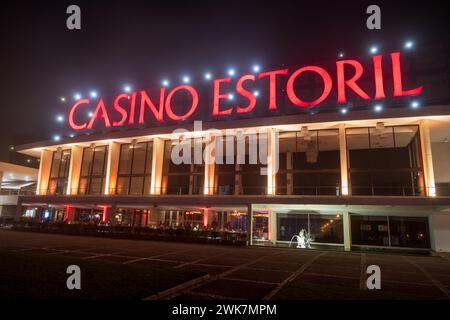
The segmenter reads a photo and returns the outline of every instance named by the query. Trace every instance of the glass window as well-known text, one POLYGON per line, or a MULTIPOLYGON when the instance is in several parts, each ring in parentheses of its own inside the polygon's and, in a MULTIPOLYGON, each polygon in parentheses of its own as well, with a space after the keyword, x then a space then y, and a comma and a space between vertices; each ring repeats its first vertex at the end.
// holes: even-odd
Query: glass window
POLYGON ((47 192, 50 194, 65 194, 67 190, 68 177, 69 171, 71 152, 70 150, 65 150, 59 149, 53 152, 53 156, 52 160, 51 171, 47 192))
POLYGON ((308 218, 308 214, 289 214, 277 213, 277 222, 278 230, 277 239, 281 241, 290 241, 294 235, 298 235, 301 229, 309 230, 308 218))
MULTIPOLYGON (((261 152, 261 148, 267 151, 267 134, 260 133, 251 135, 245 136, 245 163, 238 165, 240 175, 239 184, 238 182, 240 194, 251 195, 263 195, 267 194, 267 175, 261 174, 261 169, 267 167, 267 159, 260 159, 262 155, 267 154, 267 152, 261 152), (265 165, 261 160, 266 161, 265 165)), ((239 142, 238 145, 238 149, 239 151, 239 142)))
POLYGON ((235 193, 235 181, 237 173, 236 170, 236 143, 234 137, 218 137, 216 140, 216 150, 215 173, 215 188, 214 193, 220 195, 230 195, 235 193), (221 157, 218 156, 218 151, 220 147, 223 156, 221 157), (229 145, 229 149, 226 148, 227 144, 229 145))
POLYGON ((200 138, 187 138, 189 139, 176 141, 167 140, 165 143, 163 170, 163 178, 162 182, 163 190, 163 194, 203 194, 204 176, 204 169, 203 152, 205 144, 200 138), (188 163, 183 163, 177 164, 172 161, 172 151, 176 153, 175 146, 179 149, 180 153, 179 156, 186 159, 188 163), (195 150, 201 150, 201 156, 200 163, 195 163, 195 150), (186 155, 182 153, 185 151, 191 153, 186 155))
POLYGON ((279 146, 279 159, 280 163, 277 175, 277 194, 321 195, 340 195, 340 165, 339 134, 339 130, 309 130, 306 128, 296 132, 284 132, 280 133, 279 146))
POLYGON ((79 194, 103 194, 103 184, 106 173, 106 162, 108 146, 97 146, 95 147, 88 147, 84 148, 83 152, 83 156, 80 179, 78 189, 79 194))
POLYGON ((309 230, 312 240, 312 241, 322 243, 343 243, 343 223, 341 215, 328 215, 310 214, 310 230, 309 230))
POLYGON ((153 149, 153 144, 150 140, 149 142, 143 142, 126 144, 122 144, 120 150, 119 171, 115 193, 120 194, 141 195, 150 193, 152 157, 153 149))
POLYGON ((403 217, 395 216, 397 217, 390 216, 389 219, 390 232, 391 242, 391 246, 405 247, 424 248, 430 248, 430 243, 428 233, 428 219, 424 217, 403 217))
POLYGON ((374 128, 358 128, 346 130, 349 175, 352 195, 399 195, 404 196, 424 194, 424 181, 420 147, 420 140, 418 126, 407 126, 385 127, 381 122, 374 128))
POLYGON ((386 216, 369 216, 351 215, 352 244, 359 245, 389 246, 388 221, 386 216))

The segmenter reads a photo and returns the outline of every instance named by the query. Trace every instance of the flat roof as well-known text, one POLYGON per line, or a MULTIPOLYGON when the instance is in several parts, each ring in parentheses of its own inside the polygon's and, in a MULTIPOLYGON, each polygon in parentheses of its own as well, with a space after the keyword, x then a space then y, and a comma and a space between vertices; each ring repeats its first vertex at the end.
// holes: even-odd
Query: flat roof
MULTIPOLYGON (((424 119, 432 119, 435 117, 450 116, 450 105, 429 105, 423 106, 419 109, 412 109, 408 107, 394 108, 388 108, 379 113, 375 113, 371 110, 353 110, 347 114, 343 114, 339 112, 310 114, 281 115, 229 120, 202 122, 202 130, 215 129, 219 130, 258 127, 278 127, 285 126, 288 131, 290 126, 304 124, 320 124, 337 125, 343 123, 351 125, 353 121, 362 126, 371 126, 378 121, 385 121, 397 119, 403 119, 405 123, 417 121, 424 119)), ((185 129, 190 132, 194 131, 194 121, 187 123, 182 122, 176 125, 161 126, 153 127, 131 128, 127 130, 127 127, 100 133, 88 133, 70 138, 65 138, 59 141, 48 140, 16 146, 16 151, 25 154, 32 156, 39 157, 41 148, 66 146, 70 145, 97 142, 106 142, 114 140, 145 137, 148 138, 154 136, 171 134, 175 129, 185 129)), ((449 119, 450 124, 450 117, 444 117, 449 119)))

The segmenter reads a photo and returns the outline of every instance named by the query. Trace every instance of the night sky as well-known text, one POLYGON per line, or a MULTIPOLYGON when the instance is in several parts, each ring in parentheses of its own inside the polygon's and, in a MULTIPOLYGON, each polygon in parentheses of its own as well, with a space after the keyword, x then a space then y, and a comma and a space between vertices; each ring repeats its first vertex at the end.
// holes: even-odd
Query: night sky
POLYGON ((8 146, 50 139, 54 133, 63 134, 69 133, 68 124, 55 122, 55 116, 59 113, 66 114, 75 92, 86 94, 93 88, 104 95, 118 93, 126 82, 140 88, 157 84, 165 77, 175 79, 185 74, 200 78, 206 69, 224 73, 229 66, 244 69, 257 62, 263 67, 276 68, 285 65, 313 62, 322 59, 334 59, 339 51, 358 53, 367 51, 370 45, 391 46, 412 38, 418 45, 448 42, 448 11, 444 2, 434 1, 413 2, 409 1, 269 1, 152 1, 18 1, 2 3, 0 22, 1 47, 0 72, 0 122, 0 161, 18 161, 8 146), (379 4, 382 11, 382 30, 371 31, 366 28, 366 7, 371 4, 379 4), (71 4, 80 5, 82 14, 82 30, 73 31, 66 29, 66 7, 71 4), (58 100, 62 95, 67 98, 66 104, 58 100))

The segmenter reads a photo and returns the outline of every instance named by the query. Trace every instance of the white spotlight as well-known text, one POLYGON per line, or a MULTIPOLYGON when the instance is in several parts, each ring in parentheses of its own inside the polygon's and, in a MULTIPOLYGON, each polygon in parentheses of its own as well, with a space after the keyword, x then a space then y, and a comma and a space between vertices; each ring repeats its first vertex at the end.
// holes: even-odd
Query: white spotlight
POLYGON ((253 68, 254 73, 255 72, 259 72, 260 70, 260 66, 258 65, 254 65, 253 68))
POLYGON ((81 94, 77 93, 75 94, 74 95, 74 99, 76 100, 80 100, 82 98, 81 94))
POLYGON ((69 134, 70 139, 71 138, 75 137, 75 134, 71 133, 72 134, 69 134))
POLYGON ((90 119, 93 115, 93 112, 91 111, 90 110, 87 114, 90 119))
POLYGON ((228 72, 229 77, 230 76, 234 76, 235 74, 235 70, 233 69, 229 69, 228 72))
POLYGON ((61 136, 56 134, 56 135, 53 136, 53 140, 56 141, 60 141, 61 140, 61 136))
POLYGON ((416 109, 420 107, 420 103, 417 101, 412 101, 411 103, 411 107, 414 109, 416 109))
POLYGON ((234 95, 232 94, 228 94, 228 100, 233 100, 234 99, 234 95))
POLYGON ((63 102, 67 101, 66 100, 66 98, 64 97, 60 97, 60 101, 63 102))
POLYGON ((98 95, 96 91, 92 91, 91 90, 90 95, 92 98, 96 98, 98 95))
POLYGON ((184 84, 185 83, 189 83, 190 81, 190 77, 188 76, 183 76, 182 80, 184 84))
POLYGON ((59 122, 63 122, 64 120, 64 116, 62 115, 57 115, 56 117, 56 121, 59 122))
POLYGON ((374 46, 373 45, 370 49, 370 51, 373 55, 374 54, 378 52, 378 47, 374 46))
POLYGON ((258 97, 259 95, 259 91, 255 90, 253 93, 255 97, 258 97))
POLYGON ((169 81, 167 79, 163 79, 161 83, 162 83, 163 86, 167 87, 169 85, 169 81))
POLYGON ((124 89, 125 92, 130 93, 131 91, 131 86, 127 85, 125 85, 123 89, 124 89))
POLYGON ((377 112, 381 112, 383 109, 382 105, 378 104, 376 106, 375 104, 374 111, 377 112))
POLYGON ((407 41, 404 46, 406 49, 411 49, 414 45, 415 44, 411 41, 407 41))
POLYGON ((344 57, 344 53, 340 52, 338 55, 339 58, 343 58, 344 57))
POLYGON ((210 80, 212 76, 211 75, 210 73, 205 73, 204 77, 206 80, 210 80))
POLYGON ((343 114, 347 114, 348 110, 347 108, 343 108, 339 111, 343 114))

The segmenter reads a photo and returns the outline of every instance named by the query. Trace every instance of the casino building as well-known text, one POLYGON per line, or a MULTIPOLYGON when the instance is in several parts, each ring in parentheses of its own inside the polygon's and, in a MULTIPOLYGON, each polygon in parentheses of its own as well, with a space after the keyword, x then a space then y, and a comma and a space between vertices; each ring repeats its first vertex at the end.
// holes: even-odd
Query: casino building
POLYGON ((335 60, 271 71, 212 80, 153 90, 121 93, 109 109, 102 99, 81 99, 69 108, 69 124, 77 133, 76 137, 28 144, 16 148, 19 152, 41 158, 36 195, 19 197, 21 219, 78 224, 91 224, 109 227, 120 225, 138 228, 208 230, 246 235, 249 245, 271 245, 288 246, 293 237, 303 229, 309 233, 313 245, 346 250, 365 248, 415 250, 450 251, 450 113, 448 52, 439 47, 420 51, 393 50, 384 54, 335 60), (201 163, 193 160, 194 152, 189 155, 190 163, 175 164, 171 156, 180 139, 200 148, 205 154, 201 163), (251 161, 252 141, 261 149, 264 143, 267 148, 267 160, 251 161), (205 153, 210 142, 216 147, 222 144, 225 161, 216 161, 215 152, 205 153), (246 136, 243 151, 245 163, 237 161, 238 137, 243 131, 246 136), (210 135, 212 127, 216 133, 227 134, 226 138, 210 135), (87 109, 95 112, 90 119, 83 118, 87 109), (201 130, 193 120, 202 120, 201 130), (267 168, 267 174, 261 174, 261 168, 267 168))

